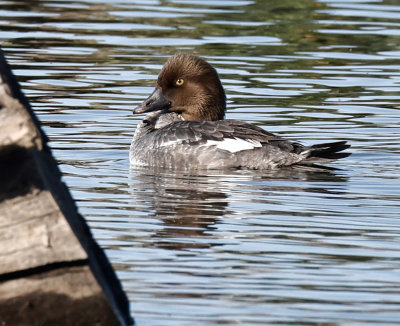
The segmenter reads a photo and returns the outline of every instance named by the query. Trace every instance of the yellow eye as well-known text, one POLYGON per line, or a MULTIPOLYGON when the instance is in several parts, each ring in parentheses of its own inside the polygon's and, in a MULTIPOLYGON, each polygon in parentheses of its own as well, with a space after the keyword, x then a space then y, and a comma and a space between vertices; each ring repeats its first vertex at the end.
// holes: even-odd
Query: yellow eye
POLYGON ((180 78, 176 80, 175 84, 178 86, 182 86, 184 83, 184 79, 180 78))

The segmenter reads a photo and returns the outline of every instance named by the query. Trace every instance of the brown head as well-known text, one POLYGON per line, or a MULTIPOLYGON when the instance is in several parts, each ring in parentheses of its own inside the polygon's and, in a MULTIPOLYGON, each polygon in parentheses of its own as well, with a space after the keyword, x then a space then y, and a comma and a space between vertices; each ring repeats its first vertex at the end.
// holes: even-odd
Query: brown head
POLYGON ((139 107, 134 110, 134 113, 141 113, 159 110, 165 110, 168 112, 175 112, 182 115, 185 120, 193 121, 198 120, 220 120, 224 118, 226 106, 226 100, 225 93, 216 70, 202 58, 192 55, 180 53, 173 56, 166 62, 158 77, 155 91, 139 107))

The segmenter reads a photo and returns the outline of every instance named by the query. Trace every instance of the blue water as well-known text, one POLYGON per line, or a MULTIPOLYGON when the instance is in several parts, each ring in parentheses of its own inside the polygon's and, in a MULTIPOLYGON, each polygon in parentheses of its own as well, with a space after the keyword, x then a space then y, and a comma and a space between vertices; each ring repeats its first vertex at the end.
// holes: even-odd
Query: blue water
POLYGON ((78 0, 72 1, 0 1, 0 43, 50 139, 50 144, 79 207, 115 268, 130 299, 132 313, 138 325, 399 325, 400 315, 400 5, 397 0, 375 1, 296 0, 276 1, 122 1, 78 0), (168 57, 179 50, 203 56, 216 67, 224 84, 228 99, 228 118, 244 120, 286 137, 310 144, 332 140, 349 140, 353 155, 330 165, 340 170, 325 173, 236 171, 189 174, 129 168, 128 155, 130 141, 135 127, 143 116, 132 116, 132 109, 151 93, 159 70, 168 57))

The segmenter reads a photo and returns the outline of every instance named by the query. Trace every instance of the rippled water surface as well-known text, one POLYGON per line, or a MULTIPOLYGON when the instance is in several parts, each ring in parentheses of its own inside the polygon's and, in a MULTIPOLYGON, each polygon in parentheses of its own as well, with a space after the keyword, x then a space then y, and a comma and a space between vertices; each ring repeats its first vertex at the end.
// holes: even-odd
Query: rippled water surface
POLYGON ((0 39, 3 49, 50 138, 50 144, 81 211, 116 269, 131 302, 131 309, 138 325, 398 325, 400 320, 400 7, 398 0, 358 0, 206 1, 186 0, 164 1, 81 0, 69 1, 20 1, 0 1, 0 39), (150 93, 159 70, 167 58, 178 50, 202 55, 218 69, 228 96, 228 117, 248 121, 278 134, 310 144, 330 140, 350 140, 353 155, 330 165, 341 170, 327 172, 262 172, 250 171, 212 172, 193 175, 168 171, 129 170, 128 151, 133 131, 142 116, 131 116, 132 109, 150 93))

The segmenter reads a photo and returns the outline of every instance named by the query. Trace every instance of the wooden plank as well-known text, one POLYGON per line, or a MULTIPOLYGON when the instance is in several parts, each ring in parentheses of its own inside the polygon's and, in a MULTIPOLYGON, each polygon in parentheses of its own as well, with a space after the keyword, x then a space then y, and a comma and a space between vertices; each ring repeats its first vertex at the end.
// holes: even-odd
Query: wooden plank
POLYGON ((1 250, 0 255, 0 274, 3 274, 36 267, 57 262, 87 259, 88 256, 71 230, 69 225, 60 211, 50 192, 41 190, 42 191, 34 191, 24 196, 11 199, 4 201, 0 207, 0 246, 1 250))
POLYGON ((80 214, 66 186, 61 180, 61 174, 47 144, 47 138, 7 64, 0 49, 0 263, 0 325, 132 325, 133 321, 129 311, 129 302, 115 273, 102 250, 94 240, 87 224, 80 214))
POLYGON ((52 270, 20 279, 15 279, 0 283, 0 325, 10 325, 17 326, 28 325, 32 326, 51 325, 69 325, 73 326, 80 325, 119 325, 118 319, 113 318, 113 313, 105 296, 91 272, 88 266, 76 266, 52 270))

